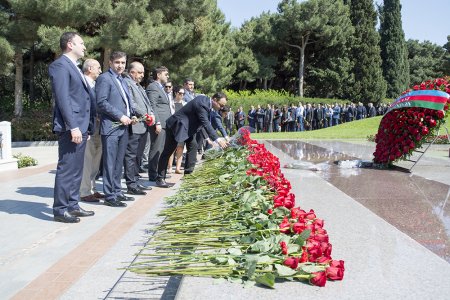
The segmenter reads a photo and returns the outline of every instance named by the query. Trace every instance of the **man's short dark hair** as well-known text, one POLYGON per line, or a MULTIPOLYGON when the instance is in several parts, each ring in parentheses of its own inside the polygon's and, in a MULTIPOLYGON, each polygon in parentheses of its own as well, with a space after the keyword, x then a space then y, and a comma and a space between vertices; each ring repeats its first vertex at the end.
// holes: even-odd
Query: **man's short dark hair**
POLYGON ((60 47, 62 51, 65 51, 67 48, 67 44, 72 41, 74 37, 80 35, 76 32, 66 32, 62 34, 60 38, 60 47))
POLYGON ((219 111, 219 112, 226 113, 230 111, 232 109, 230 107, 226 105, 227 106, 222 107, 219 111))
POLYGON ((194 82, 192 79, 188 78, 187 77, 184 81, 183 85, 184 83, 184 85, 188 83, 189 82, 194 82))
POLYGON ((127 55, 125 52, 119 51, 114 51, 110 54, 110 58, 109 58, 111 62, 112 62, 117 59, 124 57, 125 57, 126 59, 127 55))
POLYGON ((227 99, 227 96, 224 94, 226 93, 219 92, 215 93, 212 97, 213 99, 218 100, 222 99, 223 98, 227 99))
POLYGON ((160 66, 153 69, 152 73, 152 77, 155 81, 157 79, 157 75, 163 72, 168 71, 168 68, 164 66, 160 66))

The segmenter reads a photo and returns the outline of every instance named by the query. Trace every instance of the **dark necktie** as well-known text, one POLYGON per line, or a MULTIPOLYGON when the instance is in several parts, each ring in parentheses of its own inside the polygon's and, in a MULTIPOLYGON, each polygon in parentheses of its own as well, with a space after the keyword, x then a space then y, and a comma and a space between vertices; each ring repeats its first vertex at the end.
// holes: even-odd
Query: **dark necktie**
POLYGON ((129 89, 123 77, 119 75, 117 78, 118 78, 119 82, 120 82, 126 96, 128 104, 129 112, 130 110, 130 115, 133 115, 133 110, 131 104, 131 99, 129 89))

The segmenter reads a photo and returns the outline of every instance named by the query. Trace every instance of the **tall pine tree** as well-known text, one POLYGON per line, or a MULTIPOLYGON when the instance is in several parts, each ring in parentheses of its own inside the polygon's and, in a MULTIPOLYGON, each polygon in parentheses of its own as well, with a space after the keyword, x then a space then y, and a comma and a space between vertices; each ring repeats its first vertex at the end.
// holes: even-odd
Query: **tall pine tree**
POLYGON ((384 99, 386 91, 386 84, 383 77, 381 66, 382 63, 380 53, 380 37, 375 27, 377 22, 377 14, 372 0, 349 0, 351 20, 355 30, 352 46, 352 51, 351 56, 353 63, 354 85, 349 90, 351 100, 366 103, 371 102, 375 103, 384 99))
POLYGON ((386 96, 390 98, 395 98, 408 88, 410 82, 409 77, 409 68, 407 48, 402 25, 400 0, 384 0, 384 4, 380 9, 380 21, 381 51, 383 75, 387 83, 387 91, 386 96))

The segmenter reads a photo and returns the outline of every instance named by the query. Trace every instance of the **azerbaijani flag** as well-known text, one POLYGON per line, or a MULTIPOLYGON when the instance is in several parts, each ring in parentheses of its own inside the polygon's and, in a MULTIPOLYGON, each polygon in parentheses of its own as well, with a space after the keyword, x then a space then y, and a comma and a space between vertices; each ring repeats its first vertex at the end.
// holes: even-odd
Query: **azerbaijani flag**
POLYGON ((390 105, 387 112, 389 112, 396 109, 410 107, 419 107, 436 110, 443 110, 445 105, 449 101, 450 95, 445 92, 437 90, 416 90, 405 94, 396 99, 393 104, 390 105))

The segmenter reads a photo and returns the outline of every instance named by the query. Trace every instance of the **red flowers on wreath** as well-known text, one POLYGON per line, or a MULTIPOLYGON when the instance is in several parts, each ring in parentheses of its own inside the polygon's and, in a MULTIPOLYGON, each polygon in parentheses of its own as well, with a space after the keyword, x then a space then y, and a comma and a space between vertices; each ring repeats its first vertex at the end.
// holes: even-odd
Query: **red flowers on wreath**
POLYGON ((381 121, 378 132, 375 137, 376 148, 373 154, 375 163, 388 165, 399 159, 408 159, 414 150, 421 147, 423 143, 436 134, 436 129, 444 122, 444 118, 448 108, 449 95, 442 92, 450 93, 450 84, 446 78, 440 78, 427 81, 413 87, 413 92, 410 90, 405 91, 393 104, 388 112, 381 121))

